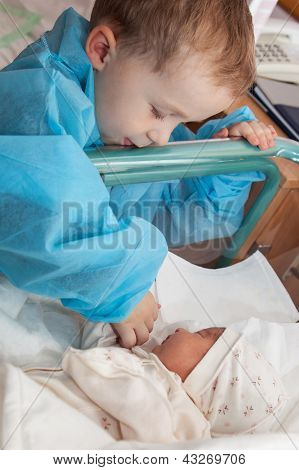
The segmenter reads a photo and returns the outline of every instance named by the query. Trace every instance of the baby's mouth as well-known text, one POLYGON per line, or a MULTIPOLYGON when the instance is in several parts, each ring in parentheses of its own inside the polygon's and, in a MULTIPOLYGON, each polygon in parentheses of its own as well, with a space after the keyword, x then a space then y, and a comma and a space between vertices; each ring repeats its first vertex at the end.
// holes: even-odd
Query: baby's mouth
POLYGON ((161 344, 163 344, 173 335, 168 335, 163 341, 161 344))

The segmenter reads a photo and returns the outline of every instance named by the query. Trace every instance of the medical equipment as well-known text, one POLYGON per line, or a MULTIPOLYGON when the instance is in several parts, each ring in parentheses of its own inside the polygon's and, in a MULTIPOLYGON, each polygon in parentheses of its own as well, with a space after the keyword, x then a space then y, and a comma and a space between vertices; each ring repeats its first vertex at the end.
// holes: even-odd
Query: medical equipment
POLYGON ((108 147, 99 147, 98 151, 90 150, 87 154, 100 173, 106 185, 111 186, 121 184, 143 183, 195 176, 204 176, 208 174, 224 174, 254 170, 262 171, 267 177, 263 188, 250 209, 238 231, 233 235, 230 245, 226 250, 219 262, 219 268, 230 264, 277 192, 280 180, 279 170, 275 164, 269 157, 273 156, 286 158, 295 162, 299 163, 299 143, 285 138, 277 138, 275 147, 262 152, 242 139, 220 139, 172 143, 162 147, 128 148, 112 146, 108 147))
POLYGON ((262 77, 299 84, 299 29, 297 23, 289 23, 276 19, 271 19, 265 28, 256 45, 257 71, 257 75, 262 77))

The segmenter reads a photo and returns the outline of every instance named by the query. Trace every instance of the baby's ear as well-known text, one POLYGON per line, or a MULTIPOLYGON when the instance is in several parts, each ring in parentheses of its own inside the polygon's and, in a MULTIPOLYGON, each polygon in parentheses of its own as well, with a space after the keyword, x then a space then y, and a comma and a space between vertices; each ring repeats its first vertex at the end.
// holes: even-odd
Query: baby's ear
POLYGON ((85 50, 87 55, 89 59, 92 64, 93 68, 99 71, 103 70, 115 52, 116 46, 116 39, 114 34, 112 30, 106 25, 99 25, 92 29, 89 34, 86 41, 85 50))

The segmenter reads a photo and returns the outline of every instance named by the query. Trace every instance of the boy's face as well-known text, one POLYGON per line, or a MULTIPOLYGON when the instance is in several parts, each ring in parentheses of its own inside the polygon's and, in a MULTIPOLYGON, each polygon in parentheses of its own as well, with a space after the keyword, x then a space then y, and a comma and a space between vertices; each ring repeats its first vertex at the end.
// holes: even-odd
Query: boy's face
POLYGON ((215 86, 207 75, 208 70, 204 60, 198 54, 188 55, 183 62, 173 62, 164 73, 160 74, 151 72, 151 67, 146 61, 135 58, 126 59, 120 58, 116 52, 110 58, 102 70, 97 70, 95 76, 96 114, 102 138, 105 144, 132 145, 139 147, 147 146, 152 144, 163 145, 167 143, 172 132, 179 123, 191 121, 202 121, 228 108, 234 99, 227 89, 215 86))
POLYGON ((171 335, 166 338, 161 345, 155 347, 152 352, 157 355, 159 359, 165 366, 169 370, 178 374, 181 378, 183 382, 214 344, 225 330, 225 328, 212 327, 193 333, 191 333, 184 329, 179 328, 171 335))

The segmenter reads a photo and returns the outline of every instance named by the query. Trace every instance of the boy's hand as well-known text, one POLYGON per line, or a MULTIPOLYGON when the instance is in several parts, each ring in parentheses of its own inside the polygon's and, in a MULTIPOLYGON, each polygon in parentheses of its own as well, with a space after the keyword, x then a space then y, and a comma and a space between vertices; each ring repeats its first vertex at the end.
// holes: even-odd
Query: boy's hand
POLYGON ((121 346, 129 349, 136 345, 141 345, 149 339, 149 333, 152 331, 154 323, 158 316, 158 309, 161 307, 156 302, 154 297, 149 291, 138 305, 133 310, 129 316, 121 323, 115 323, 111 324, 112 328, 119 337, 119 343, 121 346))
POLYGON ((246 138, 251 145, 258 146, 262 150, 266 150, 271 147, 275 146, 274 139, 277 135, 277 134, 273 126, 265 124, 259 121, 249 121, 245 122, 237 123, 227 128, 224 128, 212 136, 214 138, 241 137, 246 138))

